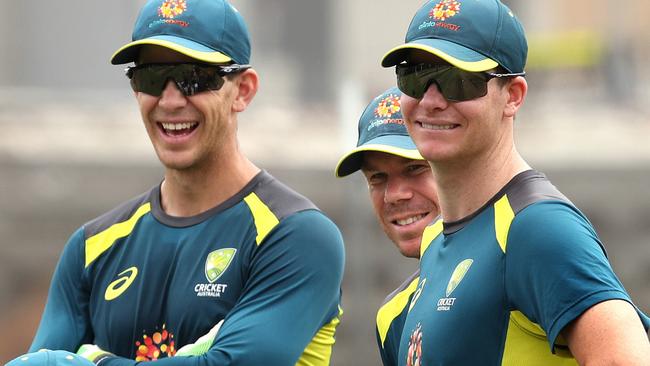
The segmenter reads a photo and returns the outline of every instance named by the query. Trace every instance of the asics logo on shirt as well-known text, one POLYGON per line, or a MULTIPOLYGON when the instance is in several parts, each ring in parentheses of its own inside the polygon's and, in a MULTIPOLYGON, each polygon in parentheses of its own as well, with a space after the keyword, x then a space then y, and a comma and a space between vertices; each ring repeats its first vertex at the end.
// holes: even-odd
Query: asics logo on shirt
POLYGON ((109 284, 105 292, 105 296, 104 297, 106 301, 110 301, 115 299, 124 293, 127 289, 133 282, 137 276, 139 270, 135 267, 131 267, 118 274, 120 277, 109 284))
POLYGON ((425 278, 424 277, 418 285, 418 287, 414 293, 408 311, 410 312, 413 307, 418 300, 422 292, 427 279, 425 278))

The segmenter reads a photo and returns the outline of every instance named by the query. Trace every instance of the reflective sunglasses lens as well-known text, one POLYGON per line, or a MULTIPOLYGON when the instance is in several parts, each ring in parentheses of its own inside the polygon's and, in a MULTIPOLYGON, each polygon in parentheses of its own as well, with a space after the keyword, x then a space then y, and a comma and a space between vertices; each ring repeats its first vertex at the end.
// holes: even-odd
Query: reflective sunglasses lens
POLYGON ((130 69, 127 74, 131 79, 131 85, 133 90, 145 93, 154 96, 161 96, 168 80, 172 79, 179 89, 185 96, 190 96, 208 90, 218 90, 223 86, 224 80, 219 74, 219 67, 205 66, 190 64, 176 64, 174 65, 145 65, 130 69))
POLYGON ((182 91, 184 95, 189 96, 208 90, 219 90, 223 85, 225 81, 218 73, 219 69, 216 67, 193 65, 182 65, 185 67, 177 67, 172 76, 178 88, 182 91))
POLYGON ((143 67, 141 68, 136 68, 130 69, 131 76, 130 83, 133 90, 137 92, 141 92, 155 96, 160 96, 167 80, 159 68, 149 67, 143 67))
POLYGON ((487 95, 487 77, 485 74, 481 73, 468 72, 455 67, 447 66, 438 67, 434 66, 427 68, 419 65, 415 66, 398 68, 397 75, 397 81, 398 87, 404 94, 417 99, 421 99, 424 95, 431 84, 435 84, 446 99, 452 101, 465 101, 474 99, 487 95))
POLYGON ((447 99, 453 101, 466 101, 478 98, 487 95, 487 79, 483 73, 469 72, 454 68, 441 73, 436 77, 436 81, 440 88, 443 95, 447 99))
POLYGON ((411 98, 421 99, 426 91, 427 86, 426 81, 418 77, 415 72, 414 72, 403 75, 398 75, 397 79, 397 83, 398 89, 408 96, 413 97, 411 98))

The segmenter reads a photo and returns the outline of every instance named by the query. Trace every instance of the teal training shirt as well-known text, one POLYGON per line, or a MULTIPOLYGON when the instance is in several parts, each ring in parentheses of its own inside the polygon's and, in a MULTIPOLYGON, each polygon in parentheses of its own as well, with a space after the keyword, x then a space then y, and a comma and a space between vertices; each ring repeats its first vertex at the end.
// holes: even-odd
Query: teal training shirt
MULTIPOLYGON (((560 333, 563 328, 590 307, 605 300, 620 299, 631 302, 630 298, 612 270, 603 247, 595 231, 583 214, 550 183, 543 174, 530 170, 516 176, 482 208, 465 219, 450 224, 437 221, 425 230, 423 242, 419 282, 413 295, 401 337, 398 364, 403 366, 426 365, 576 365, 560 333)), ((650 320, 637 309, 644 326, 648 329, 650 320)))
POLYGON ((382 362, 384 366, 396 366, 397 362, 402 332, 411 299, 417 287, 419 276, 419 270, 407 278, 396 290, 387 296, 377 313, 376 322, 376 337, 382 362))
POLYGON ((237 194, 218 206, 195 217, 181 218, 167 216, 161 208, 159 186, 83 226, 71 236, 55 270, 45 310, 30 351, 43 348, 75 351, 84 343, 94 344, 119 356, 102 360, 102 365, 133 365, 138 361, 157 360, 157 365, 328 365, 340 312, 340 290, 344 265, 343 241, 338 228, 308 200, 286 187, 266 172, 261 172, 237 194), (196 357, 172 357, 179 348, 198 339, 225 317, 224 322, 210 350, 204 355, 196 357))

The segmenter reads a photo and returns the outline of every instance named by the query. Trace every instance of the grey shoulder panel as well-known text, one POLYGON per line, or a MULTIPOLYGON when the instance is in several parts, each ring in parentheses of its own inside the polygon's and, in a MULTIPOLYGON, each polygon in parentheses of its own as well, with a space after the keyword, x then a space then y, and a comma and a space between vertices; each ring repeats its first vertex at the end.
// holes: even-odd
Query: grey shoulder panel
POLYGON ((419 269, 411 275, 397 288, 387 296, 384 300, 381 305, 382 306, 386 304, 392 300, 397 295, 402 292, 409 287, 409 286, 415 279, 419 277, 420 273, 419 269))
POLYGON ((281 220, 297 212, 307 210, 319 210, 317 206, 308 199, 295 191, 278 180, 268 173, 263 172, 259 175, 258 184, 252 189, 256 194, 279 220, 281 220))
POLYGON ((123 203, 110 211, 90 221, 83 225, 85 238, 88 238, 105 230, 117 223, 123 222, 127 220, 144 204, 150 202, 152 193, 156 188, 151 188, 153 189, 140 195, 128 201, 123 203))
POLYGON ((511 181, 505 188, 508 200, 515 214, 519 212, 528 206, 536 202, 548 200, 562 201, 574 207, 573 203, 560 192, 548 179, 543 173, 532 170, 521 173, 511 180, 511 181))
POLYGON ((482 207, 470 215, 457 221, 444 223, 444 232, 447 236, 460 230, 464 227, 474 218, 486 209, 491 207, 505 195, 515 215, 527 207, 537 202, 544 201, 555 201, 564 203, 578 211, 574 204, 557 189, 548 179, 543 173, 533 170, 528 170, 518 174, 514 177, 482 207))

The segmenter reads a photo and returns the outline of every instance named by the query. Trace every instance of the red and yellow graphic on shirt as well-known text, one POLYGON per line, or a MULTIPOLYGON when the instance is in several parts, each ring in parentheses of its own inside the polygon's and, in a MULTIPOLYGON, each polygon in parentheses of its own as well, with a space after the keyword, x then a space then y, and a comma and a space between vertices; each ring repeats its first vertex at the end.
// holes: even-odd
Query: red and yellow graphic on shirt
POLYGON ((453 0, 441 0, 429 13, 430 17, 436 20, 443 21, 454 16, 460 12, 460 2, 453 0))
POLYGON ((187 8, 186 0, 165 0, 162 4, 158 10, 158 15, 164 18, 171 19, 183 13, 187 8))
POLYGON ((421 366, 422 358, 422 335, 421 324, 418 323, 415 329, 411 335, 409 341, 406 365, 409 366, 421 366))
POLYGON ((152 361, 160 359, 158 358, 170 357, 174 356, 176 352, 174 338, 173 334, 167 331, 164 324, 161 331, 154 332, 151 336, 145 335, 142 336, 143 340, 136 342, 137 349, 135 360, 139 362, 144 361, 152 361))
POLYGON ((398 95, 390 94, 382 99, 379 103, 375 111, 376 116, 383 118, 389 118, 401 111, 400 103, 400 99, 398 95))

